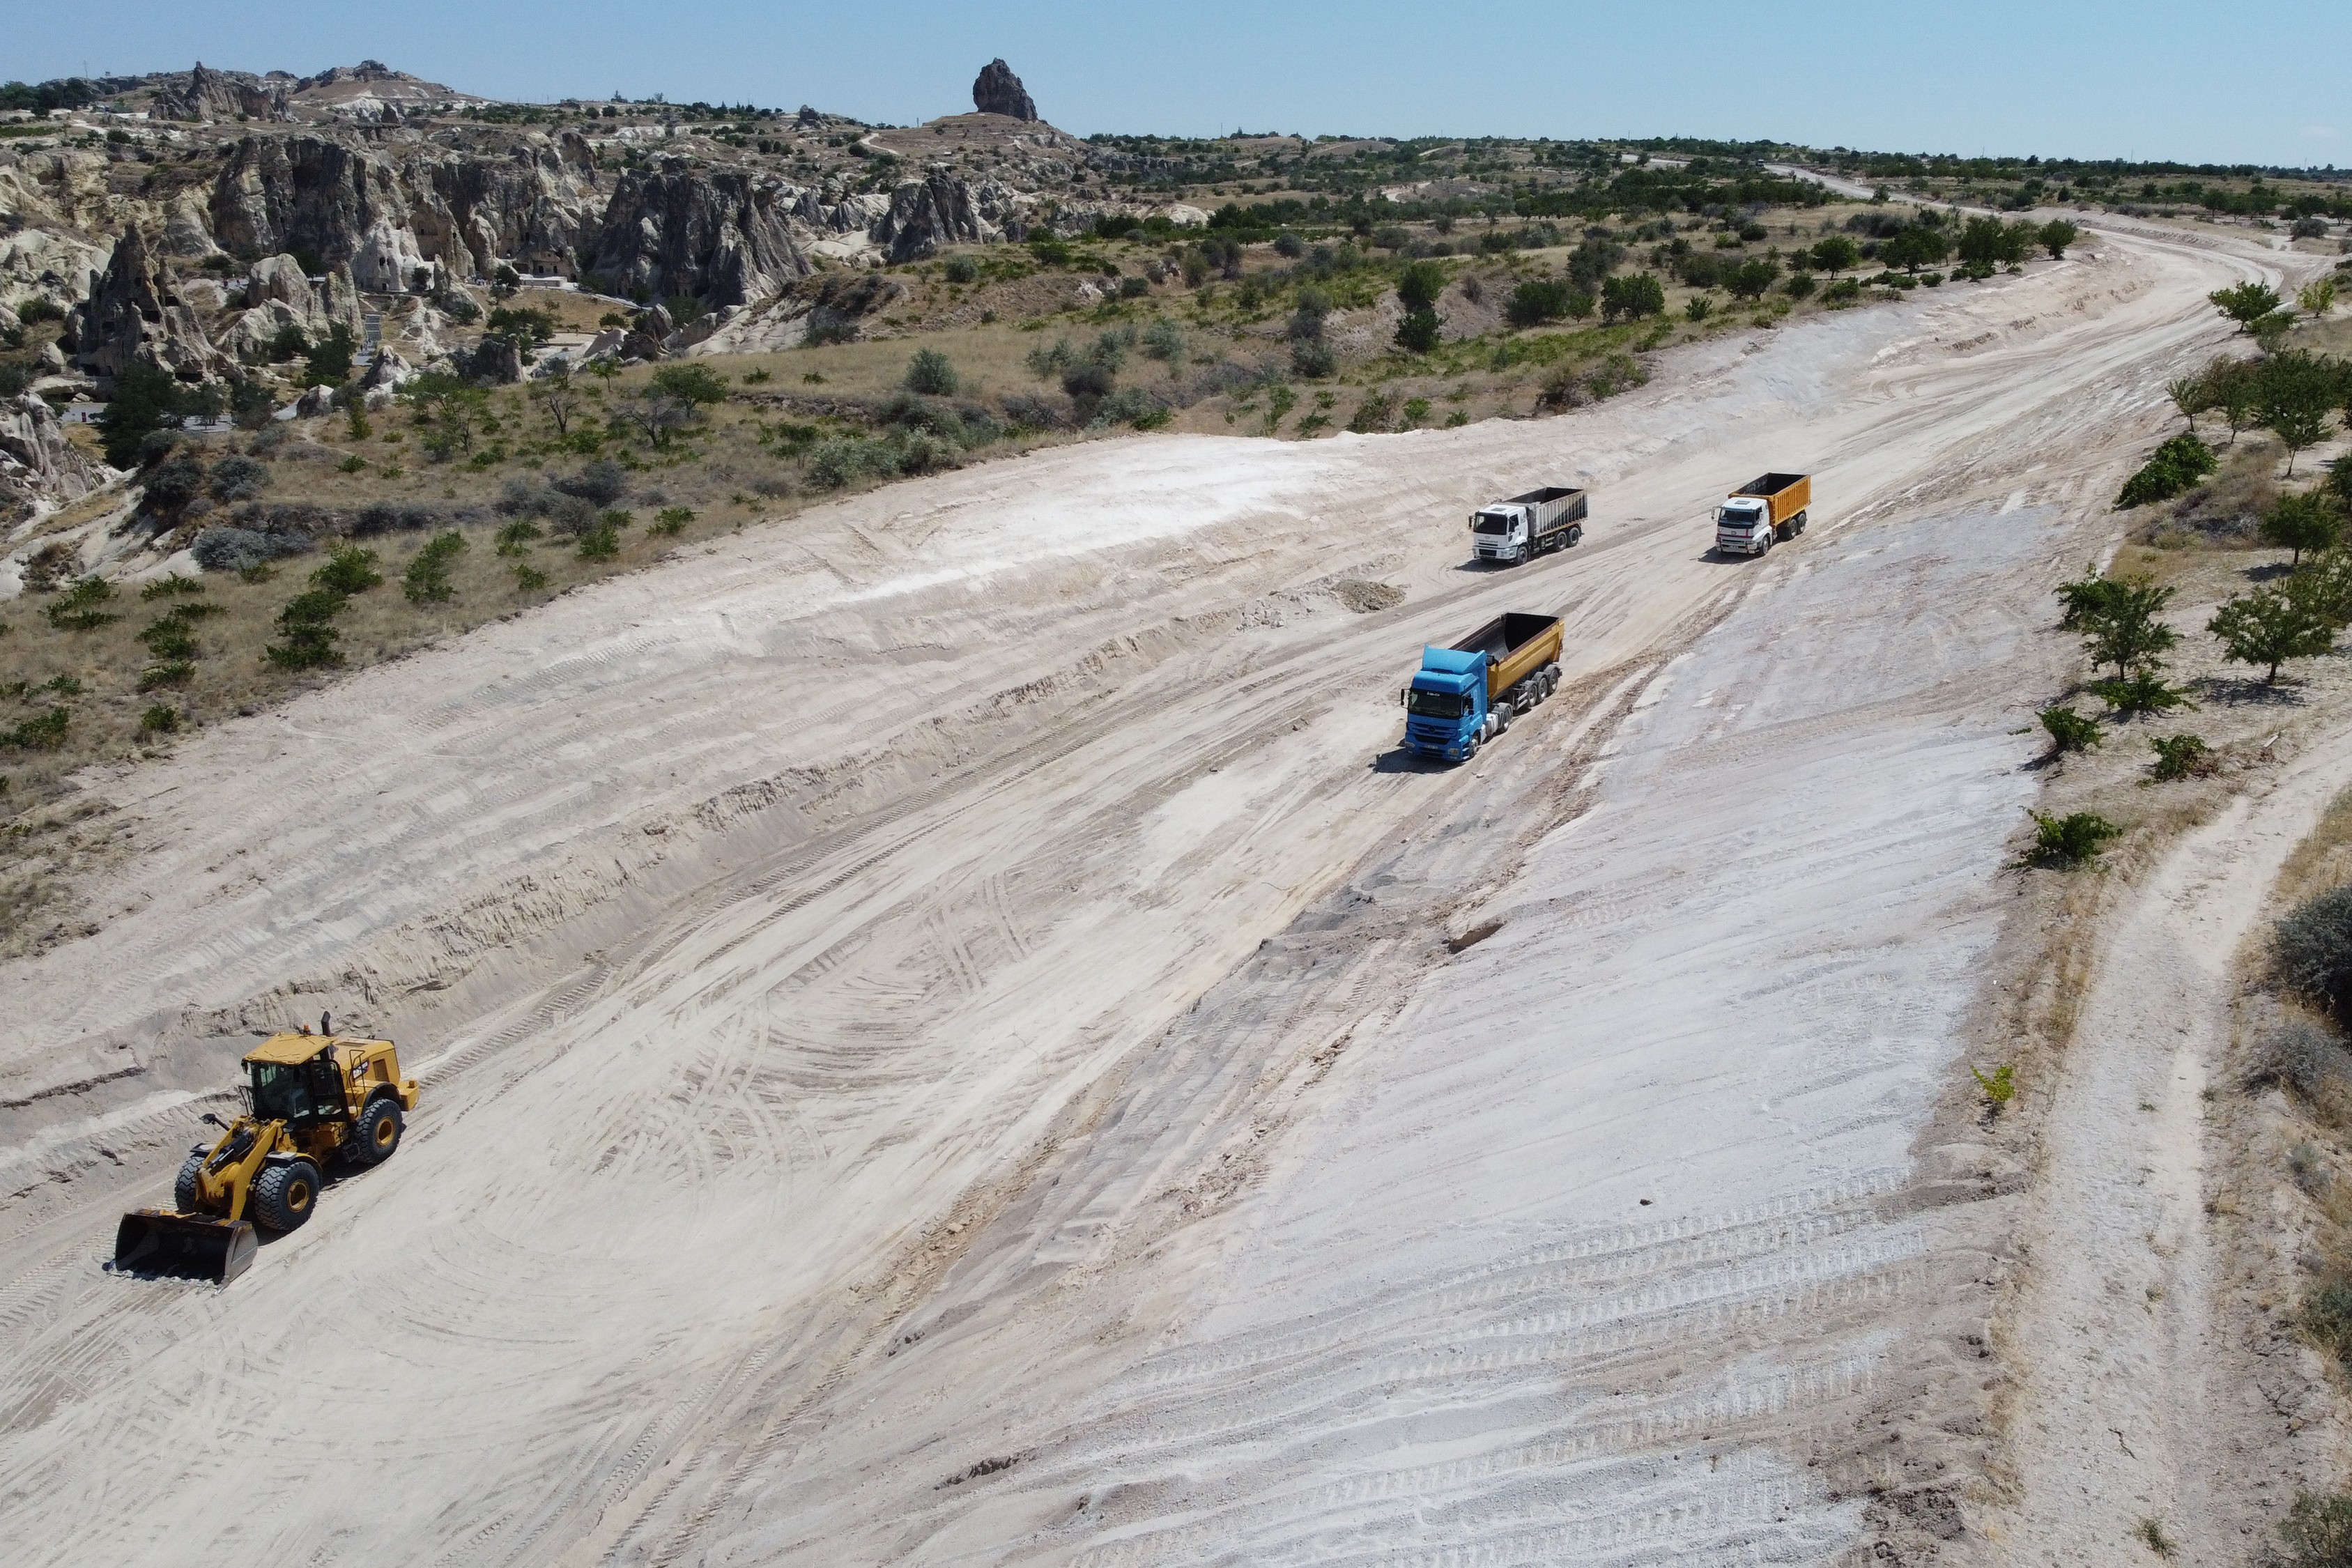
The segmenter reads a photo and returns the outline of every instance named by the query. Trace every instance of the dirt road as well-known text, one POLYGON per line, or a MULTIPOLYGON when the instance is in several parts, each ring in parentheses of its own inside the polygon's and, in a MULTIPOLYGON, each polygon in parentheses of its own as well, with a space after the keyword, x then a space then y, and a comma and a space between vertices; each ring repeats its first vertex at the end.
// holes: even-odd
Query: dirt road
POLYGON ((2028 613, 2158 413, 2160 368, 2210 350, 2201 294, 2250 264, 2134 237, 2021 279, 1705 347, 1663 386, 1564 419, 1316 444, 1154 439, 1079 447, 874 493, 560 604, 218 732, 111 786, 133 850, 100 890, 98 933, 1 973, 0 1131, 0 1544, 12 1563, 440 1563, 1327 1560, 1471 1543, 1459 1561, 1832 1554, 1871 1523, 1804 1461, 1804 1433, 1934 1378, 1950 1346, 1909 1347, 1973 1243, 1904 1202, 2017 803, 2028 613), (251 1029, 320 1010, 395 1034, 425 1065, 428 1100, 393 1164, 341 1184, 227 1293, 114 1279, 99 1269, 116 1208, 155 1197, 251 1029), (1471 769, 1400 765, 1394 691, 1417 650, 1507 606, 1564 613, 1572 689, 1471 769), (1461 516, 1480 500, 1559 478, 1597 489, 1587 543, 1516 573, 1466 569, 1461 516), (1817 473, 1815 530, 1762 563, 1707 560, 1704 509, 1731 481, 1787 466, 1817 473), (1506 924, 1454 959, 1439 941, 1477 906, 1506 924), (1356 579, 1404 588, 1400 606, 1357 615, 1356 579))

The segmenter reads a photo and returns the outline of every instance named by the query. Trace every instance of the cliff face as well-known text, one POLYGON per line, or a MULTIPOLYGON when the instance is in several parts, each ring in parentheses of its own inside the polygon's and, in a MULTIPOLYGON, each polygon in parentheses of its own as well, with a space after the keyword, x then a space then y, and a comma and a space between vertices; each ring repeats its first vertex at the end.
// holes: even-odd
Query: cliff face
POLYGON ((358 287, 368 291, 404 292, 419 267, 437 261, 458 279, 487 275, 501 261, 529 271, 573 274, 581 247, 596 228, 595 179, 583 142, 575 147, 540 138, 520 139, 509 157, 434 152, 397 163, 338 140, 314 136, 247 138, 238 143, 213 184, 211 205, 214 237, 222 248, 248 260, 278 253, 310 253, 327 265, 349 264, 358 287))
POLYGON ((802 192, 782 181, 756 179, 737 170, 694 170, 682 159, 668 159, 657 173, 624 174, 604 213, 593 269, 621 289, 641 289, 656 297, 692 294, 719 308, 771 298, 812 269, 788 224, 802 192))

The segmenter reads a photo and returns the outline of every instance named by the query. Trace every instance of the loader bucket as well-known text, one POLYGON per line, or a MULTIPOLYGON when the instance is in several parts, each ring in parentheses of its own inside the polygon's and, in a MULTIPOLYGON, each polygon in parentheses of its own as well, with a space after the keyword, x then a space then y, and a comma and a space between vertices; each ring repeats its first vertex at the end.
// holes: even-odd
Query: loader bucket
POLYGON ((257 1239, 253 1224, 145 1208, 122 1215, 112 1267, 115 1272, 205 1280, 226 1285, 250 1267, 257 1252, 257 1239))

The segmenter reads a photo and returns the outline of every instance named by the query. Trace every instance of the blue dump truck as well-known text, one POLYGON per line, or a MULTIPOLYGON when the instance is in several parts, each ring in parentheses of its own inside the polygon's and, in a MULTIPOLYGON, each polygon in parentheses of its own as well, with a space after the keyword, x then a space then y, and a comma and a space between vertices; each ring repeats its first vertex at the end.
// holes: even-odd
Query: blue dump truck
POLYGON ((1507 612, 1452 647, 1424 647, 1421 667, 1401 698, 1407 711, 1405 746, 1417 754, 1452 761, 1468 760, 1489 739, 1507 729, 1512 719, 1545 700, 1559 682, 1563 622, 1557 616, 1507 612))

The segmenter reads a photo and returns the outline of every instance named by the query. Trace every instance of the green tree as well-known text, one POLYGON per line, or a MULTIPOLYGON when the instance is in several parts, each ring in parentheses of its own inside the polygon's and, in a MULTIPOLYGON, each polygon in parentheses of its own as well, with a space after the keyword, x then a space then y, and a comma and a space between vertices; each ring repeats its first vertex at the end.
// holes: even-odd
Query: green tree
POLYGON ((2242 331, 2251 331, 2253 323, 2280 310, 2283 302, 2279 294, 2267 284, 2248 280, 2208 294, 2209 300, 2227 318, 2239 323, 2242 331))
POLYGON ((2322 278, 2305 285, 2298 293, 2297 301, 2303 310, 2315 318, 2325 317, 2332 310, 2337 292, 2337 287, 2334 278, 2322 278))
POLYGON ((1410 353, 1425 353, 1433 351, 1439 342, 1443 321, 1434 308, 1446 281, 1445 270, 1434 261, 1422 260, 1408 265, 1398 274, 1397 293, 1404 313, 1394 334, 1394 342, 1410 353))
POLYGON ((1832 236, 1817 241, 1809 253, 1814 266, 1832 274, 1833 278, 1857 265, 1861 258, 1860 249, 1854 241, 1843 236, 1832 236))
POLYGON ((707 364, 696 362, 665 363, 654 372, 652 385, 670 396, 694 405, 714 405, 724 402, 729 395, 729 389, 723 378, 707 364))
POLYGON ((2222 643, 2228 660, 2266 667, 2265 684, 2275 684, 2284 661, 2324 654, 2332 647, 2335 630, 2311 605, 2274 584, 2229 599, 2218 609, 2209 623, 2208 631, 2222 643))
POLYGON ((2262 541, 2276 548, 2287 548, 2292 552, 2291 567, 2300 568, 2303 552, 2326 551, 2336 544, 2342 532, 2343 520, 2326 494, 2316 492, 2297 492, 2282 495, 2262 516, 2259 531, 2262 541))
POLYGON ((2168 395, 2189 425, 2190 432, 2194 432, 2196 416, 2213 405, 2213 392, 2202 375, 2185 375, 2173 378, 2166 384, 2168 395))
POLYGON ((2231 429, 2231 447, 2239 433, 2258 424, 2263 400, 2259 369, 2252 361, 2217 360, 2205 375, 2213 396, 2213 406, 2222 413, 2231 429))
POLYGON ((125 469, 137 464, 147 437, 160 430, 178 428, 184 396, 173 377, 153 365, 134 362, 117 377, 111 398, 97 420, 108 463, 125 469))
POLYGON ((1649 272, 1609 276, 1603 280, 1601 302, 1604 321, 1615 321, 1622 316, 1637 320, 1664 313, 1664 289, 1658 279, 1649 272))
POLYGON ((1938 230, 1910 225, 1880 244, 1880 259, 1890 266, 1901 266, 1909 273, 1916 273, 1921 267, 1941 262, 1949 252, 1949 242, 1938 230))
MULTIPOLYGON (((1759 299, 1778 279, 1781 269, 1779 262, 1769 258, 1752 258, 1742 262, 1729 273, 1726 279, 1726 286, 1736 298, 1749 300, 1759 299)), ((1635 275, 1637 279, 1648 275, 1635 275)), ((1659 308, 1663 310, 1663 297, 1659 308)))
POLYGON ((2174 596, 2175 589, 2141 578, 2117 580, 2084 618, 2082 627, 2087 653, 2096 666, 2114 666, 2117 680, 2127 679, 2136 670, 2161 668, 2163 656, 2178 643, 2178 633, 2157 617, 2174 596))
POLYGON ((324 337, 309 348, 304 376, 304 385, 340 386, 350 379, 356 345, 348 326, 336 322, 324 337))
POLYGON ((2261 367, 2259 381, 2260 415, 2264 426, 2279 437, 2289 452, 2287 477, 2292 477, 2296 455, 2326 438, 2338 392, 2337 372, 2333 363, 2302 353, 2277 354, 2261 367))
POLYGON ((2053 259, 2063 258, 2065 250, 2079 239, 2081 231, 2073 223, 2061 219, 2053 219, 2042 225, 2037 232, 2037 240, 2053 259))

